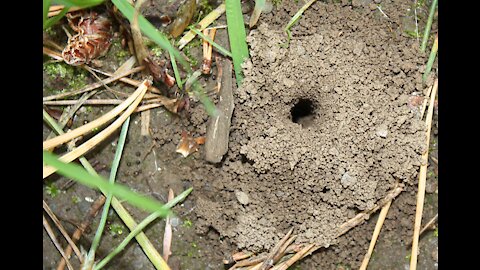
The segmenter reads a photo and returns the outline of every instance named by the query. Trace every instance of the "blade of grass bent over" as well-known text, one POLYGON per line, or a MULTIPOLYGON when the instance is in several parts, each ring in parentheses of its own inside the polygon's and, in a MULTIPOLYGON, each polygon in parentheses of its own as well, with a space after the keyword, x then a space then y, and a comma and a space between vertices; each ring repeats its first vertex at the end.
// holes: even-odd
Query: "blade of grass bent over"
POLYGON ((217 43, 215 42, 209 37, 205 35, 200 31, 196 29, 197 28, 191 26, 189 29, 198 35, 203 39, 205 40, 213 46, 221 53, 226 56, 231 57, 232 57, 232 53, 227 50, 217 43))
MULTIPOLYGON (((98 270, 105 266, 113 257, 122 251, 127 245, 130 241, 134 237, 153 221, 159 217, 160 217, 159 212, 155 212, 151 214, 135 227, 119 245, 109 254, 97 264, 94 268, 94 270, 98 270)), ((189 188, 176 197, 164 205, 169 209, 176 205, 178 203, 186 198, 191 192, 194 188, 189 188)))
POLYGON ((303 14, 304 11, 313 4, 316 0, 311 0, 305 4, 291 19, 287 25, 284 29, 284 30, 287 34, 287 43, 280 45, 288 48, 291 37, 291 33, 290 28, 300 19, 303 14))
MULTIPOLYGON (((100 243, 101 236, 104 230, 108 215, 112 198, 113 197, 111 192, 109 192, 106 197, 106 199, 99 224, 87 257, 87 260, 83 267, 90 270, 93 265, 95 258, 95 253, 100 243)), ((113 184, 115 181, 116 175, 125 143, 127 133, 129 125, 130 118, 129 116, 123 124, 119 137, 115 154, 109 178, 109 183, 113 184)))
MULTIPOLYGON (((138 243, 156 269, 168 270, 170 269, 156 249, 151 242, 143 232, 139 232, 135 237, 138 243)), ((122 220, 129 229, 131 231, 135 229, 137 225, 135 221, 128 212, 123 206, 117 198, 113 197, 112 200, 112 206, 122 220)), ((64 134, 64 132, 58 125, 55 120, 48 115, 44 110, 43 112, 45 121, 60 135, 64 134)), ((94 169, 86 159, 85 157, 81 157, 78 159, 88 173, 94 176, 98 176, 97 172, 94 169)), ((102 193, 106 196, 106 192, 102 191, 102 193)))
POLYGON ((246 42, 246 34, 243 17, 241 9, 241 5, 240 0, 226 0, 226 13, 228 34, 229 36, 230 47, 232 54, 232 59, 234 66, 235 75, 236 75, 237 86, 241 86, 240 85, 243 79, 242 70, 241 65, 245 59, 249 57, 249 53, 248 48, 246 42))

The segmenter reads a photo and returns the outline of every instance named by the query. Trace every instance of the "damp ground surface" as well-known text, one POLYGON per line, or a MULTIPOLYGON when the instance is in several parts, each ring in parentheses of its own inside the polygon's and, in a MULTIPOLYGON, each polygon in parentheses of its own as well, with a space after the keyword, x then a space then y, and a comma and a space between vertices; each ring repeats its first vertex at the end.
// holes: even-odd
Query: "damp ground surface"
MULTIPOLYGON (((372 215, 368 221, 337 238, 339 226, 362 211, 372 208, 399 182, 405 185, 404 190, 393 202, 378 241, 368 269, 408 269, 416 200, 416 187, 421 154, 425 149, 425 125, 419 118, 420 102, 432 80, 432 76, 423 84, 422 75, 428 54, 419 52, 417 38, 411 37, 413 1, 365 1, 318 2, 311 6, 292 29, 292 37, 288 47, 284 46, 287 39, 282 29, 302 5, 293 1, 285 1, 260 17, 258 26, 249 33, 247 38, 251 57, 244 67, 245 80, 240 88, 234 88, 234 109, 227 153, 218 165, 204 161, 204 148, 185 158, 175 151, 184 130, 192 133, 193 137, 205 136, 209 117, 200 103, 193 101, 190 111, 175 115, 162 108, 151 110, 151 136, 142 136, 140 132, 141 118, 136 114, 132 119, 117 181, 128 186, 133 190, 165 202, 170 187, 177 194, 192 186, 194 190, 183 203, 175 207, 173 251, 169 263, 172 269, 224 269, 222 259, 239 250, 266 252, 293 226, 297 243, 316 243, 324 247, 295 265, 295 269, 358 269, 368 246, 378 214, 372 215)), ((70 233, 81 222, 99 193, 78 184, 68 186, 65 178, 51 177, 45 185, 44 198, 70 233)), ((106 269, 154 269, 138 245, 133 241, 106 269)), ((428 230, 421 237, 418 269, 438 269, 438 230, 428 230)), ((103 258, 129 231, 115 213, 111 212, 98 255, 103 258)), ((118 133, 87 156, 101 175, 108 177, 118 133)), ((426 201, 422 225, 437 214, 437 164, 429 160, 426 201)), ((44 231, 44 269, 55 269, 60 256, 44 231)), ((157 220, 144 232, 161 253, 162 248, 164 220, 157 220)), ((78 112, 75 125, 81 125, 107 112, 111 108, 89 107, 78 112)), ((79 245, 88 250, 99 220, 97 216, 79 245)), ((435 114, 430 146, 431 156, 436 157, 438 134, 435 114)), ((111 64, 118 67, 124 57, 119 47, 114 46, 110 53, 118 56, 111 64)), ((140 221, 148 214, 126 204, 134 219, 140 221)), ((210 77, 201 81, 205 89, 213 87, 217 82, 210 77)), ((425 24, 425 10, 418 9, 419 22, 425 24)), ((219 31, 219 43, 224 44, 226 34, 219 31)), ((192 54, 202 54, 199 47, 190 49, 192 54)), ((62 84, 62 80, 45 85, 62 84)), ((123 89, 118 83, 114 89, 123 89)), ((76 268, 78 261, 71 260, 76 268)))

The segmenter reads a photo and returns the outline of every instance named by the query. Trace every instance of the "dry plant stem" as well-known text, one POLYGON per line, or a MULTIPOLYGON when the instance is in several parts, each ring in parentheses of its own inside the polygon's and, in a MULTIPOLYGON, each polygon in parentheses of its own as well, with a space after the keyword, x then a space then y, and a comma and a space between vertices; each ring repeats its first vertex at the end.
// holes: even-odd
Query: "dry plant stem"
POLYGON ((74 270, 74 269, 70 263, 59 243, 55 236, 51 227, 45 217, 44 215, 43 217, 43 225, 49 236, 57 249, 66 262, 66 264, 69 269, 70 270, 74 270))
MULTIPOLYGON (((419 234, 420 237, 427 229, 434 228, 434 225, 436 221, 438 218, 438 212, 421 230, 419 234)), ((408 245, 409 247, 412 246, 412 240, 411 240, 408 245)))
MULTIPOLYGON (((83 259, 82 255, 80 251, 76 245, 70 237, 63 226, 50 208, 44 200, 43 201, 43 208, 47 213, 50 217, 61 233, 67 241, 68 243, 72 248, 80 262, 81 263, 83 263, 83 259)), ((69 258, 71 256, 69 255, 65 257, 69 258)))
MULTIPOLYGON (((105 201, 106 197, 102 195, 101 195, 95 201, 92 205, 87 216, 84 219, 80 225, 73 234, 71 238, 74 243, 79 240, 81 236, 97 214, 100 209, 103 205, 105 201)), ((68 245, 64 252, 65 252, 67 258, 70 257, 71 253, 72 253, 72 249, 71 245, 68 245)), ((65 261, 62 257, 62 259, 57 267, 57 270, 63 270, 65 266, 65 261)))
MULTIPOLYGON (((172 231, 172 227, 170 223, 171 218, 168 215, 165 221, 166 222, 164 235, 163 244, 163 257, 166 263, 167 261, 168 263, 168 259, 171 254, 172 231)), ((170 187, 168 194, 168 202, 172 201, 174 197, 174 193, 172 189, 170 187)))
POLYGON ((402 183, 397 183, 395 187, 382 199, 378 202, 377 206, 373 207, 372 209, 366 210, 361 213, 357 214, 356 216, 342 224, 338 229, 339 233, 336 236, 336 238, 344 234, 354 227, 362 223, 366 220, 368 220, 369 216, 390 201, 397 197, 403 190, 404 184, 402 183))
POLYGON ((141 111, 141 135, 143 136, 147 136, 149 135, 150 119, 150 110, 145 110, 141 111))
MULTIPOLYGON (((212 55, 213 45, 208 42, 207 40, 203 40, 203 52, 202 73, 205 74, 210 74, 211 70, 212 59, 212 55)), ((204 35, 209 37, 212 41, 214 41, 216 30, 217 29, 212 29, 210 30, 204 29, 203 32, 204 35)))
POLYGON ((287 247, 296 239, 296 235, 290 237, 280 248, 277 254, 274 256, 273 261, 274 264, 280 260, 286 253, 287 247))
POLYGON ((232 255, 228 258, 223 260, 223 263, 226 264, 230 264, 250 257, 255 253, 249 252, 240 251, 232 255))
MULTIPOLYGON (((48 17, 52 17, 57 15, 61 12, 64 7, 63 5, 54 5, 56 6, 52 6, 49 8, 48 17)), ((70 7, 67 13, 70 12, 77 11, 82 9, 84 8, 78 7, 70 7)))
POLYGON ((43 47, 43 54, 47 55, 56 60, 60 60, 63 61, 63 57, 62 57, 61 53, 54 51, 46 47, 43 47))
POLYGON ((143 66, 144 64, 144 59, 148 58, 148 53, 143 41, 142 35, 139 27, 138 22, 139 9, 141 5, 146 1, 144 0, 138 0, 135 4, 135 11, 133 17, 133 19, 131 25, 131 30, 135 53, 138 63, 143 66))
MULTIPOLYGON (((145 80, 143 85, 138 88, 136 92, 140 91, 140 93, 136 99, 125 111, 122 115, 109 126, 100 132, 89 140, 78 147, 74 150, 60 157, 60 160, 64 162, 70 162, 86 153, 88 151, 111 134, 122 125, 122 124, 131 114, 138 105, 142 99, 144 94, 147 90, 147 85, 151 83, 145 80)), ((43 177, 45 178, 56 171, 56 168, 49 166, 44 166, 43 171, 43 177)))
POLYGON ((64 143, 70 140, 86 133, 90 132, 94 129, 106 123, 118 115, 134 102, 142 93, 146 91, 146 84, 140 87, 127 99, 121 104, 116 107, 104 115, 95 120, 84 125, 76 129, 69 131, 69 132, 46 141, 43 144, 43 149, 49 149, 55 147, 64 143))
POLYGON ((433 110, 435 98, 438 86, 438 79, 436 79, 433 86, 432 93, 431 93, 429 106, 426 118, 426 140, 427 148, 422 156, 422 164, 420 168, 418 185, 417 202, 412 245, 412 250, 410 264, 410 270, 416 270, 417 263, 418 249, 418 244, 420 232, 422 215, 423 215, 423 208, 424 202, 426 181, 428 161, 428 157, 431 126, 432 122, 433 114, 433 110))
MULTIPOLYGON (((197 30, 201 31, 211 24, 211 23, 219 17, 225 12, 226 8, 226 7, 225 3, 222 3, 215 9, 202 19, 197 25, 197 30)), ((193 39, 196 35, 194 31, 190 30, 181 38, 177 44, 180 50, 193 39)))
POLYGON ((373 251, 380 232, 389 209, 392 201, 390 200, 383 206, 378 218, 373 234, 372 239, 371 239, 367 253, 364 257, 362 263, 360 267, 360 270, 366 270, 373 251))
POLYGON ((268 256, 266 260, 264 261, 259 269, 262 270, 266 270, 272 267, 274 263, 273 259, 277 254, 283 245, 289 238, 293 231, 293 226, 288 232, 275 246, 271 251, 268 256))
POLYGON ((430 96, 433 88, 433 84, 428 88, 427 93, 423 101, 422 106, 421 112, 420 119, 424 119, 423 118, 426 108, 427 103, 430 96))
POLYGON ((277 266, 273 267, 271 270, 286 270, 292 265, 296 262, 312 252, 315 246, 315 244, 310 244, 306 246, 302 249, 302 250, 298 252, 292 257, 286 261, 277 266))
POLYGON ((253 258, 247 260, 243 260, 238 262, 230 268, 228 269, 231 270, 241 267, 254 265, 262 263, 267 257, 269 255, 265 254, 264 255, 260 255, 253 258))
MULTIPOLYGON (((133 86, 138 87, 141 83, 141 81, 136 80, 125 77, 119 78, 119 80, 123 82, 124 82, 133 86)), ((160 90, 157 88, 153 86, 150 86, 148 89, 150 92, 158 94, 162 94, 160 90)), ((107 76, 113 76, 113 75, 107 72, 102 71, 93 69, 94 70, 97 72, 107 76)), ((142 66, 137 68, 141 68, 143 71, 144 67, 142 66)))
POLYGON ((136 67, 132 69, 116 76, 114 76, 105 79, 100 82, 95 83, 88 85, 83 88, 78 90, 65 93, 48 96, 43 98, 43 101, 53 100, 58 99, 62 99, 67 97, 76 95, 93 90, 99 87, 103 86, 103 84, 107 84, 120 79, 121 78, 140 71, 144 69, 144 67, 136 67))

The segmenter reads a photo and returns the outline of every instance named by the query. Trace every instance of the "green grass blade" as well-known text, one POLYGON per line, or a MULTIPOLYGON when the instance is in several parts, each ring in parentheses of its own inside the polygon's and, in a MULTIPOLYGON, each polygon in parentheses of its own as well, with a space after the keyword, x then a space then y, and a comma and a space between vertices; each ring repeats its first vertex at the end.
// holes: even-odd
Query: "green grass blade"
POLYGON ((301 8, 297 12, 290 20, 289 22, 284 29, 284 30, 287 34, 287 41, 286 43, 281 45, 283 47, 288 47, 291 37, 291 33, 290 28, 300 19, 303 14, 304 11, 313 4, 316 0, 311 0, 308 2, 301 8))
MULTIPOLYGON (((109 254, 96 265, 95 264, 94 270, 99 270, 105 266, 111 259, 123 250, 132 239, 147 226, 152 222, 159 217, 158 212, 154 212, 137 225, 134 230, 132 230, 122 242, 109 254)), ((185 199, 191 192, 194 188, 190 188, 185 191, 166 204, 164 205, 170 209, 171 208, 181 201, 185 199)))
POLYGON ((51 2, 51 0, 43 0, 43 27, 44 25, 43 29, 45 29, 46 22, 48 18, 48 14, 51 2))
POLYGON ((425 29, 420 50, 423 52, 426 50, 427 43, 429 36, 434 15, 438 0, 433 0, 432 3, 430 10, 429 15, 425 29))
MULTIPOLYGON (((87 256, 87 259, 84 264, 84 267, 87 266, 89 270, 93 264, 95 256, 95 253, 100 243, 100 240, 105 227, 112 198, 112 193, 108 192, 106 199, 99 224, 90 248, 90 250, 87 256)), ((109 183, 114 183, 120 162, 124 147, 127 133, 129 125, 130 118, 129 116, 123 124, 119 137, 115 154, 109 178, 109 183)))
MULTIPOLYGON (((163 49, 167 51, 173 55, 177 61, 179 61, 186 70, 190 73, 190 67, 185 59, 180 55, 179 51, 174 48, 171 44, 166 36, 159 31, 146 19, 140 14, 138 16, 138 23, 139 27, 143 33, 163 49)), ((129 21, 132 22, 134 13, 135 10, 133 6, 129 4, 126 0, 112 0, 112 2, 129 21)))
MULTIPOLYGON (((156 269, 168 269, 168 266, 151 242, 143 232, 141 232, 135 236, 136 240, 156 269)), ((123 206, 117 198, 113 197, 112 202, 112 206, 122 220, 129 229, 129 230, 133 230, 137 227, 137 223, 135 221, 128 212, 123 206)), ((44 120, 46 122, 54 129, 56 133, 60 135, 64 134, 63 130, 59 126, 53 118, 51 118, 45 110, 43 110, 44 120)), ((89 174, 96 176, 98 176, 97 172, 93 168, 85 157, 80 157, 79 159, 81 163, 89 174)), ((106 196, 107 194, 102 190, 103 194, 106 196)))
POLYGON ((57 4, 71 7, 74 6, 82 8, 92 7, 103 3, 106 0, 53 0, 54 3, 57 4))
POLYGON ((190 26, 189 29, 203 39, 204 39, 214 47, 221 53, 224 55, 229 57, 232 58, 232 53, 227 50, 217 43, 215 42, 209 37, 205 35, 194 27, 190 26))
POLYGON ((241 9, 241 5, 240 0, 226 0, 226 10, 227 26, 232 57, 237 84, 239 87, 243 78, 241 65, 245 59, 249 57, 249 53, 248 48, 246 42, 246 34, 243 17, 241 9))
POLYGON ((171 52, 169 52, 170 59, 176 82, 179 89, 182 89, 183 85, 181 78, 176 62, 175 58, 171 52))
POLYGON ((65 163, 59 160, 57 156, 47 151, 43 151, 43 160, 45 164, 56 168, 59 173, 89 187, 99 189, 106 192, 110 192, 117 197, 125 200, 134 206, 152 212, 160 211, 161 216, 167 216, 170 212, 164 205, 153 199, 142 196, 132 191, 127 187, 123 185, 109 183, 102 177, 97 175, 95 176, 90 174, 78 165, 71 163, 65 163))
POLYGON ((43 29, 46 29, 50 27, 64 17, 65 15, 68 11, 69 7, 67 6, 65 6, 60 13, 50 18, 46 19, 44 25, 43 24, 43 29))
POLYGON ((432 67, 435 60, 438 49, 438 36, 436 36, 435 40, 430 53, 428 61, 426 67, 426 69, 422 77, 423 81, 427 81, 426 80, 430 72, 432 67))

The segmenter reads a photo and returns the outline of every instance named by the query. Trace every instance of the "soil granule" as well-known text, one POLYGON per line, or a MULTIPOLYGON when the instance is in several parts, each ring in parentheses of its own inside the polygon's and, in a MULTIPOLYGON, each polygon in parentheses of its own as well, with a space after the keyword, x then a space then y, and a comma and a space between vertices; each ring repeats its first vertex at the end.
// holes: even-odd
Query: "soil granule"
POLYGON ((288 48, 279 45, 286 43, 286 36, 282 29, 284 22, 299 9, 293 4, 286 4, 274 14, 269 14, 247 38, 250 48, 250 59, 244 66, 245 78, 240 88, 235 91, 235 104, 228 152, 221 166, 207 165, 202 174, 211 176, 204 180, 202 189, 211 191, 198 195, 196 209, 199 231, 214 229, 237 244, 238 248, 253 251, 269 250, 293 226, 298 242, 313 242, 325 247, 337 243, 338 227, 361 211, 372 208, 399 181, 412 185, 420 165, 420 157, 425 148, 425 125, 408 106, 409 97, 425 90, 421 79, 425 58, 411 40, 391 30, 390 23, 383 18, 364 11, 316 2, 304 14, 297 24, 288 48))

